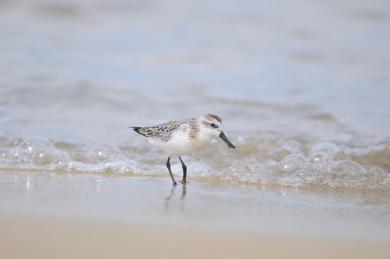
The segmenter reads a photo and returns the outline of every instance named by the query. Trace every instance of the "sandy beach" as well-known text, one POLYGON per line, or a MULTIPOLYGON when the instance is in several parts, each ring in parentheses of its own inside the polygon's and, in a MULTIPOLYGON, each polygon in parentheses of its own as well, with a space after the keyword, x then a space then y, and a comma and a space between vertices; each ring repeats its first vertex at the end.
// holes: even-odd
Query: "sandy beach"
POLYGON ((100 220, 80 220, 69 218, 54 218, 18 216, 0 216, 1 231, 0 236, 0 257, 12 259, 32 258, 131 258, 287 258, 371 258, 384 259, 389 257, 390 253, 389 242, 335 238, 310 238, 299 236, 293 236, 252 234, 223 230, 213 231, 209 229, 188 228, 173 226, 149 225, 141 225, 100 220))
POLYGON ((182 186, 171 189, 168 185, 170 179, 111 175, 49 174, 45 173, 1 172, 0 177, 1 194, 0 199, 0 257, 5 258, 140 258, 236 258, 240 257, 247 258, 387 258, 390 254, 390 237, 386 197, 380 196, 328 194, 317 194, 284 190, 264 190, 248 187, 223 187, 208 183, 191 182, 184 190, 182 186))

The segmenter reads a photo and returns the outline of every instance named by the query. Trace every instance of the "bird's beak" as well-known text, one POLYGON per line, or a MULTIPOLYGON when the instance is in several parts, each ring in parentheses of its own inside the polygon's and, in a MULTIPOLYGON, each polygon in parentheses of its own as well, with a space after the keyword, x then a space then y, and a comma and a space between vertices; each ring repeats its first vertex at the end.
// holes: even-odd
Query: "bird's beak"
POLYGON ((223 130, 219 135, 220 138, 225 142, 226 142, 229 148, 236 148, 230 141, 224 133, 223 130))

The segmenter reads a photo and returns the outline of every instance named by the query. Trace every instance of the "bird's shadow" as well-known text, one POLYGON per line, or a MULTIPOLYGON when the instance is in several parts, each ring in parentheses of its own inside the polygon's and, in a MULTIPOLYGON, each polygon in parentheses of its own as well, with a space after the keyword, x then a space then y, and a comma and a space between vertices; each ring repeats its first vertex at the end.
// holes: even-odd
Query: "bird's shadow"
MULTIPOLYGON (((176 190, 178 187, 178 185, 173 185, 168 196, 166 197, 165 198, 164 208, 167 210, 169 210, 170 204, 171 204, 173 199, 175 196, 176 190)), ((183 201, 185 200, 187 193, 187 185, 185 184, 181 184, 181 193, 180 200, 183 201)), ((184 207, 183 208, 184 210, 184 207)))

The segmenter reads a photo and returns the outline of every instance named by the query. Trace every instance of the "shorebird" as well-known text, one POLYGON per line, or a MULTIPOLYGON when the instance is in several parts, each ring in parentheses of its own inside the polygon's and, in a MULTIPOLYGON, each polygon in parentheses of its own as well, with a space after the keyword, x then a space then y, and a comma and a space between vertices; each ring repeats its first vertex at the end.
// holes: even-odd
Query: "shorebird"
POLYGON ((168 157, 166 165, 174 186, 177 184, 172 173, 170 162, 171 156, 178 156, 182 165, 183 173, 182 183, 186 184, 187 168, 181 157, 183 155, 192 153, 208 145, 214 137, 220 137, 227 144, 229 148, 236 148, 230 141, 224 133, 222 129, 222 120, 219 116, 212 114, 208 114, 197 118, 186 119, 179 121, 172 121, 149 127, 130 127, 136 132, 146 137, 149 142, 153 145, 168 153, 168 157))

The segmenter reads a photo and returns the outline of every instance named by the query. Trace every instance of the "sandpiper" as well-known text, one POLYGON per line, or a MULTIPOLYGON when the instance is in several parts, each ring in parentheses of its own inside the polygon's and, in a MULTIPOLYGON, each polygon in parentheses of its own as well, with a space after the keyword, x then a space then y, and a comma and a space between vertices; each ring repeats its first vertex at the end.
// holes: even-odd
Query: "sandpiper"
POLYGON ((214 137, 219 136, 222 140, 226 142, 229 148, 235 148, 235 146, 231 143, 222 130, 222 120, 219 116, 212 114, 208 114, 198 118, 194 118, 178 121, 171 121, 154 126, 148 127, 130 127, 136 132, 146 137, 149 142, 169 154, 166 164, 174 186, 177 184, 171 171, 170 160, 171 156, 178 156, 182 165, 183 173, 183 178, 182 183, 185 184, 186 180, 187 168, 181 157, 182 155, 189 154, 204 147, 211 142, 214 137))

